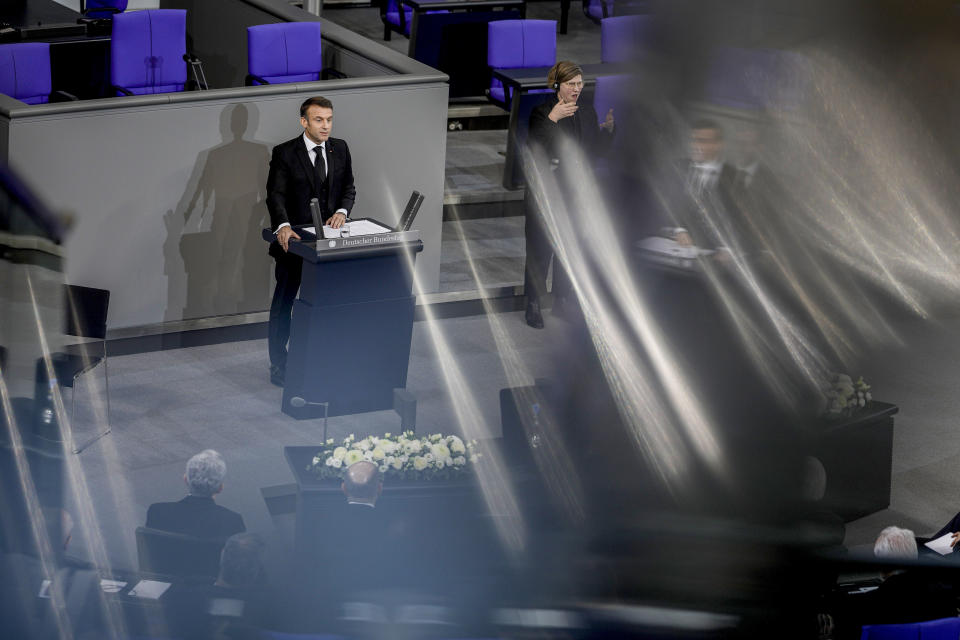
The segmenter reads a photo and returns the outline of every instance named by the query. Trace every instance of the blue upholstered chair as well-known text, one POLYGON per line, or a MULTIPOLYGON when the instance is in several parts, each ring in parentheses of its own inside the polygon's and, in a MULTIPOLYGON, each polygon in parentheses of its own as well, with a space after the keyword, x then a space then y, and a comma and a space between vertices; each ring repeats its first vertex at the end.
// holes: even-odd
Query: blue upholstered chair
MULTIPOLYGON (((410 36, 413 17, 413 9, 409 7, 404 7, 401 13, 398 0, 386 0, 380 4, 381 10, 380 17, 384 25, 384 34, 383 39, 387 41, 391 40, 391 33, 396 32, 406 37, 410 36)), ((450 13, 446 10, 432 10, 425 13, 450 13)))
POLYGON ((920 640, 957 640, 960 636, 960 618, 955 617, 923 622, 919 624, 919 636, 920 640))
POLYGON ((81 7, 81 12, 85 17, 97 19, 106 18, 110 18, 116 14, 123 13, 126 9, 128 4, 128 0, 86 0, 81 7))
POLYGON ((618 112, 623 113, 629 106, 632 90, 637 84, 637 78, 628 74, 597 76, 594 92, 593 106, 601 123, 605 120, 609 109, 614 108, 615 116, 618 112))
POLYGON ((51 79, 49 43, 16 43, 0 45, 0 92, 28 104, 40 104, 49 102, 51 97, 76 100, 75 96, 59 91, 53 91, 51 79))
POLYGON ((897 624, 863 625, 861 633, 861 640, 920 640, 920 625, 917 623, 907 623, 905 624, 897 624))
POLYGON ((806 59, 800 54, 772 49, 753 49, 721 47, 712 54, 704 91, 704 100, 713 104, 742 109, 763 109, 775 104, 779 109, 792 109, 802 102, 806 93, 808 71, 806 59))
MULTIPOLYGON (((556 63, 556 20, 501 20, 488 23, 488 49, 487 62, 491 70, 498 69, 549 67, 556 63)), ((487 93, 489 100, 508 110, 511 97, 506 92, 500 81, 493 78, 487 93)), ((552 93, 551 89, 534 91, 538 93, 552 93)))
POLYGON ((185 27, 186 11, 174 9, 157 9, 118 14, 114 17, 110 57, 111 67, 110 74, 111 84, 118 95, 142 95, 183 91, 187 82, 186 43, 185 27))
POLYGON ((600 24, 602 19, 614 16, 614 0, 583 0, 582 5, 583 12, 585 16, 596 24, 600 24))
POLYGON ((256 85, 316 81, 320 79, 323 68, 321 45, 321 22, 291 22, 251 26, 247 28, 248 38, 248 73, 246 81, 247 85, 256 85))
POLYGON ((653 17, 649 15, 631 15, 601 19, 601 28, 601 63, 618 63, 636 61, 649 46, 651 22, 653 17))

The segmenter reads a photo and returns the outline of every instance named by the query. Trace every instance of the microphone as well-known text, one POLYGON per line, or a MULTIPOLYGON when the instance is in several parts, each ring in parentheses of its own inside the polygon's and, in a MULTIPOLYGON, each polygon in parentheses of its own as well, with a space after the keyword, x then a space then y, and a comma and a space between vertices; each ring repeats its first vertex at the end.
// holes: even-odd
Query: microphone
POLYGON ((295 396, 290 399, 290 405, 296 408, 301 408, 308 405, 313 406, 323 406, 325 407, 329 404, 325 402, 322 403, 310 402, 299 396, 295 396))
POLYGON ((320 403, 307 401, 303 397, 297 396, 290 397, 289 404, 295 408, 302 408, 308 405, 313 406, 320 406, 324 407, 323 439, 325 443, 327 439, 327 432, 329 408, 329 402, 322 402, 320 403))

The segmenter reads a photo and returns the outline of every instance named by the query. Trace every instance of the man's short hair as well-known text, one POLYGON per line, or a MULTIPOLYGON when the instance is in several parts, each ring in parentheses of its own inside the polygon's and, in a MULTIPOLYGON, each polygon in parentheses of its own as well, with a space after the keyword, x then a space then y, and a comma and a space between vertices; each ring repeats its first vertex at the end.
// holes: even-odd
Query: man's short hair
POLYGON ((701 118, 694 121, 691 126, 691 130, 714 130, 718 140, 723 140, 723 131, 719 124, 713 120, 705 118, 701 118))
POLYGON ((368 461, 358 461, 349 466, 345 471, 343 481, 344 489, 349 499, 364 500, 375 500, 378 496, 381 479, 378 465, 368 461))
POLYGON ((300 108, 300 117, 305 118, 309 107, 314 106, 325 108, 333 110, 333 103, 328 99, 321 96, 315 96, 310 98, 309 98, 303 102, 300 108))
POLYGON ((257 584, 261 579, 263 572, 262 554, 266 544, 258 534, 245 532, 232 535, 226 541, 220 556, 220 580, 232 586, 251 586, 257 584))
POLYGON ((209 497, 214 495, 221 489, 226 473, 226 465, 220 454, 214 450, 209 449, 196 454, 186 464, 186 478, 190 494, 200 496, 209 497))
POLYGON ((918 553, 915 537, 913 531, 894 526, 890 526, 881 531, 874 545, 874 556, 881 558, 910 559, 917 559, 918 553))

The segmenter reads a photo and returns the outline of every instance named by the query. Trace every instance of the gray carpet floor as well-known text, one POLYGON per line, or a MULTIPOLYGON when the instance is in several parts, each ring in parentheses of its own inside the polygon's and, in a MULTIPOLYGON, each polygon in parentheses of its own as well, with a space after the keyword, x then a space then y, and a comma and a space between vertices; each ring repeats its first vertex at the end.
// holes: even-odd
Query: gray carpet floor
MULTIPOLYGON (((285 553, 292 543, 292 516, 270 517, 259 490, 263 487, 294 482, 282 453, 283 446, 316 444, 322 440, 322 419, 299 421, 280 413, 281 389, 268 384, 266 340, 256 340, 114 357, 109 361, 112 433, 71 459, 79 493, 71 498, 71 510, 82 521, 70 550, 79 557, 97 559, 98 537, 113 568, 136 568, 135 528, 145 522, 146 509, 152 502, 178 500, 185 494, 182 478, 187 458, 208 447, 221 451, 228 465, 227 485, 217 502, 242 514, 249 530, 263 534, 275 561, 289 560, 285 553), (96 519, 83 522, 83 504, 90 504, 96 519)), ((529 329, 518 312, 441 320, 431 326, 442 336, 471 389, 489 437, 500 436, 499 390, 511 385, 499 353, 515 355, 528 365, 518 378, 528 384, 553 370, 548 349, 563 329, 561 321, 548 319, 545 331, 529 329), (491 323, 496 321, 511 342, 498 345, 491 323)), ((436 339, 428 322, 415 322, 407 387, 418 398, 417 431, 421 433, 458 433, 453 404, 435 347, 436 339)), ((329 419, 329 437, 399 431, 399 417, 392 410, 329 419)), ((100 393, 95 387, 78 398, 77 438, 91 435, 93 405, 85 399, 100 393)))

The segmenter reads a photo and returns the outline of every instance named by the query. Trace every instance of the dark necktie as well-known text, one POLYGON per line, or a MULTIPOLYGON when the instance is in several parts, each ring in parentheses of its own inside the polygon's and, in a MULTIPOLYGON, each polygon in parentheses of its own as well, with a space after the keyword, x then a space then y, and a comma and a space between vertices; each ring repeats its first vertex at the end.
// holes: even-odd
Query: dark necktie
POLYGON ((318 181, 318 184, 323 182, 326 178, 326 164, 323 155, 323 147, 318 145, 319 146, 314 147, 315 155, 314 167, 316 176, 318 181))

